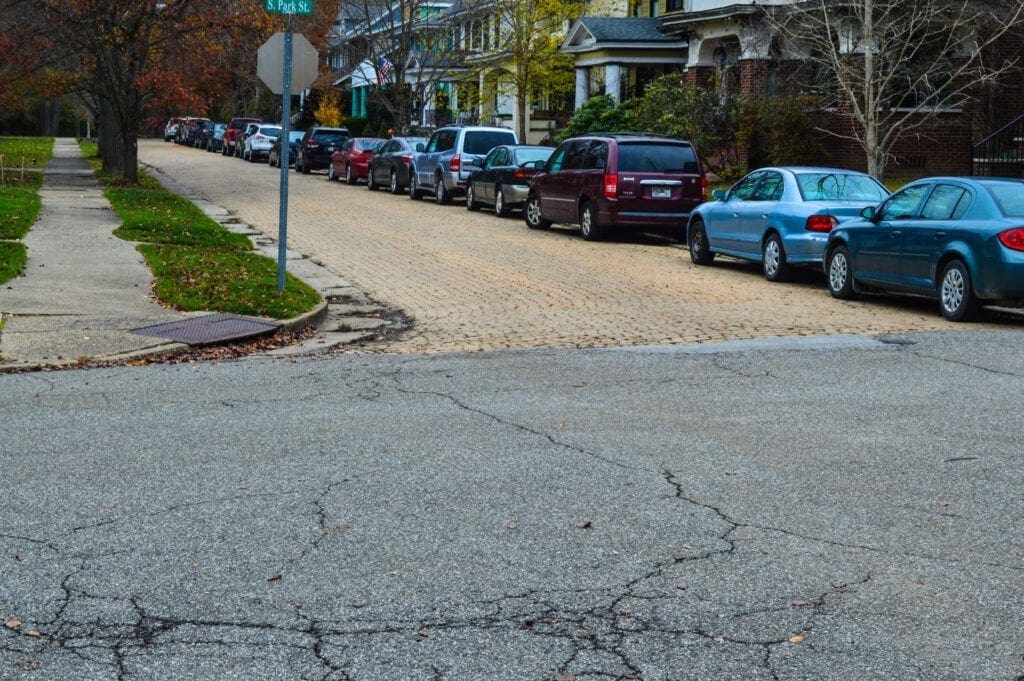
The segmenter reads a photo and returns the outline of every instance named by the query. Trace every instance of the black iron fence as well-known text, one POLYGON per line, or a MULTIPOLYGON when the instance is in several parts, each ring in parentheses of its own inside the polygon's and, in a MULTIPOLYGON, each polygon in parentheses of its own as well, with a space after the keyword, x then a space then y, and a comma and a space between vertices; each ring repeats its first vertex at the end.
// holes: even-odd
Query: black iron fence
POLYGON ((1024 177, 1024 114, 1018 117, 973 146, 972 153, 972 175, 977 176, 1024 177))

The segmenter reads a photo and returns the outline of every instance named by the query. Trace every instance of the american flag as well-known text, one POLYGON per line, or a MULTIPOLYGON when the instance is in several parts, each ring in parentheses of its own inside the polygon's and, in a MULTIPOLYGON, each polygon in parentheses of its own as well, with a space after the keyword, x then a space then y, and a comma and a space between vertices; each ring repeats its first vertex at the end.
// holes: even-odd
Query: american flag
POLYGON ((378 59, 377 68, 377 73, 379 84, 383 85, 384 83, 389 81, 394 71, 394 65, 386 56, 382 56, 378 59))

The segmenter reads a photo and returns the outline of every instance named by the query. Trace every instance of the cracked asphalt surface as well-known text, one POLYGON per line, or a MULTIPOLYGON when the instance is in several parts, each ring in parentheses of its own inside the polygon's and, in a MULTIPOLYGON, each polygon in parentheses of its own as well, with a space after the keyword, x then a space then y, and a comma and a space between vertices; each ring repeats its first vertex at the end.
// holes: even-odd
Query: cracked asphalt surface
POLYGON ((1024 455, 1019 422, 1024 367, 1019 332, 966 331, 899 336, 750 341, 690 347, 528 351, 422 356, 359 355, 0 375, 4 436, 0 470, 0 679, 1020 679, 1024 674, 1021 585, 1024 574, 1024 455))

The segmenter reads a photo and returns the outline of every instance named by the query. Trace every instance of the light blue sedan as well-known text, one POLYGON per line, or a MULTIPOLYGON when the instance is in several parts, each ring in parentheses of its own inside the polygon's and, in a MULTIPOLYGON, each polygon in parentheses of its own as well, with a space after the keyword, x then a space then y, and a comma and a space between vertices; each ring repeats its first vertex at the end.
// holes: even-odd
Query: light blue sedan
POLYGON ((687 240, 692 261, 699 265, 710 265, 718 254, 761 262, 765 277, 771 281, 785 281, 793 265, 820 265, 830 231, 844 220, 856 218, 864 207, 876 205, 889 194, 885 187, 868 175, 850 170, 810 167, 768 167, 751 172, 727 191, 717 189, 711 194, 714 200, 703 204, 694 211, 687 225, 687 240))
POLYGON ((966 321, 976 316, 982 303, 1024 304, 1024 179, 941 177, 921 179, 906 186, 876 208, 865 209, 860 220, 844 223, 830 234, 824 262, 830 292, 837 298, 851 298, 864 289, 880 289, 937 298, 942 315, 952 321, 966 321))

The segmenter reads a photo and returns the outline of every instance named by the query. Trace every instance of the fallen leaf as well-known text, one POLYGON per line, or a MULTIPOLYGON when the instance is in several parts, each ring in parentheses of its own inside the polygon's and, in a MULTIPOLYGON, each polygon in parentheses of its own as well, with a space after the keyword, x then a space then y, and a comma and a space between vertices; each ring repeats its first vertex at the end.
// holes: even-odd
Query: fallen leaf
POLYGON ((276 574, 267 578, 268 583, 269 582, 278 581, 282 579, 282 574, 276 574))
POLYGON ((810 604, 806 601, 802 600, 793 600, 795 601, 791 601, 791 605, 797 607, 801 607, 809 605, 810 604))
POLYGON ((724 643, 725 641, 724 637, 718 636, 713 639, 716 643, 724 643))
POLYGON ((689 544, 683 544, 682 547, 684 549, 690 551, 688 550, 693 550, 693 547, 689 544))
POLYGON ((804 637, 800 635, 794 635, 788 639, 788 642, 796 644, 801 643, 804 641, 804 637))
POLYGON ((418 631, 416 636, 416 640, 420 641, 425 639, 428 637, 428 633, 426 629, 422 629, 418 631))
POLYGON ((16 629, 20 628, 22 624, 20 620, 12 619, 5 622, 5 626, 10 629, 16 629))
POLYGON ((31 630, 27 632, 27 635, 33 637, 39 637, 41 636, 40 632, 39 632, 35 630, 31 630))
POLYGON ((575 681, 575 675, 569 672, 564 672, 560 671, 555 673, 555 681, 575 681))
POLYGON ((365 602, 356 602, 354 603, 350 603, 351 607, 359 609, 367 606, 369 604, 365 602))
POLYGON ((506 526, 508 530, 516 530, 519 526, 515 523, 510 523, 506 526))
POLYGON ((588 520, 585 521, 577 524, 576 527, 580 529, 588 529, 592 527, 592 521, 588 520))
POLYGON ((346 532, 352 529, 352 525, 350 524, 345 523, 343 524, 337 525, 335 529, 340 532, 346 532))
POLYGON ((393 571, 389 572, 390 577, 391 576, 397 576, 397 571, 393 571))
POLYGON ((563 420, 560 425, 564 428, 565 427, 567 426, 567 421, 565 420, 563 420))

